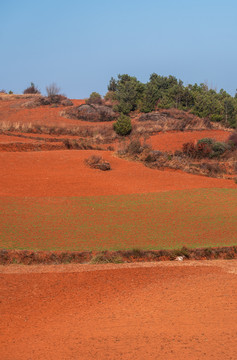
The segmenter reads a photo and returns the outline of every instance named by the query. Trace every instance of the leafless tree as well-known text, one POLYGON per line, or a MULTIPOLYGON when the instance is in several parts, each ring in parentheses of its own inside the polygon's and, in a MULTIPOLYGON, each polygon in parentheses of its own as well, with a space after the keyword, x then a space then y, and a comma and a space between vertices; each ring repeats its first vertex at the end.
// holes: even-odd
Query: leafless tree
POLYGON ((50 84, 50 85, 46 87, 47 95, 50 96, 58 95, 60 91, 60 88, 54 83, 50 84))

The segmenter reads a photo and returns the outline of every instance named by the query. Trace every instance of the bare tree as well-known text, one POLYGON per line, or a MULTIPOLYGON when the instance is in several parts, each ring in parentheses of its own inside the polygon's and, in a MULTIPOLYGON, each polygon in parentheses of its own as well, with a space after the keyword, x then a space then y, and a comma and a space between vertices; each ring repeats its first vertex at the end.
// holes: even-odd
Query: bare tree
POLYGON ((50 96, 59 95, 60 89, 55 83, 54 83, 50 84, 50 85, 46 87, 47 95, 50 96))

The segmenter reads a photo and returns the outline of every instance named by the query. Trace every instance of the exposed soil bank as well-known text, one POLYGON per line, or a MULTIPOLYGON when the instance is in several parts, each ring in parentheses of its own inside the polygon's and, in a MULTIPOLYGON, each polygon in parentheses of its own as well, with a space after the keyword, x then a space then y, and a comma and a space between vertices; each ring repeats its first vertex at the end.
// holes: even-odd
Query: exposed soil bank
POLYGON ((0 250, 0 265, 17 264, 23 264, 27 265, 40 264, 53 264, 76 263, 80 264, 91 263, 97 264, 100 263, 116 263, 147 262, 151 262, 173 260, 177 260, 181 261, 186 260, 196 260, 233 259, 237 259, 237 246, 233 246, 231 247, 225 247, 207 248, 193 249, 183 248, 179 250, 146 250, 136 249, 124 251, 107 251, 97 252, 93 251, 83 252, 69 252, 71 251, 62 252, 50 251, 52 252, 42 251, 16 250, 6 250, 4 249, 0 250))
POLYGON ((237 260, 228 261, 195 262, 166 262, 153 264, 101 265, 75 265, 51 266, 49 270, 38 272, 38 268, 22 266, 8 266, 9 273, 1 274, 1 301, 0 305, 1 315, 1 358, 5 360, 15 359, 19 360, 32 359, 36 360, 81 359, 85 360, 98 359, 120 359, 131 360, 158 359, 173 360, 182 359, 186 360, 211 359, 219 360, 236 358, 237 347, 236 343, 237 329, 237 260))

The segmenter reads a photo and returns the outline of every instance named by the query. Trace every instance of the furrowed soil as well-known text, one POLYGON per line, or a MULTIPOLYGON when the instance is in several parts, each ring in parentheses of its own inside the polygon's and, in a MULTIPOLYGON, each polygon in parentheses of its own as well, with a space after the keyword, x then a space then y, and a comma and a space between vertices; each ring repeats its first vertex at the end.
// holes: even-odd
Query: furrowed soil
POLYGON ((181 360, 216 359, 214 360, 236 359, 237 347, 236 341, 237 333, 237 261, 226 261, 196 262, 119 265, 95 265, 39 266, 12 266, 1 267, 1 313, 2 317, 0 326, 1 336, 1 359, 8 360, 15 359, 19 360, 32 359, 37 360, 80 359, 84 360, 99 359, 129 359, 137 360, 150 359, 181 360))

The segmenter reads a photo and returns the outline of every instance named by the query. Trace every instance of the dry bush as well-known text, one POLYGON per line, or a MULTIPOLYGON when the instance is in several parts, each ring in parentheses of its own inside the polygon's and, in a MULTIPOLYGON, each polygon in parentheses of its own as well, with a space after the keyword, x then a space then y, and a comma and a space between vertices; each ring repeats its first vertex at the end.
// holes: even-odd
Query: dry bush
POLYGON ((237 148, 237 132, 234 132, 229 136, 228 140, 232 145, 233 143, 233 147, 237 148))
POLYGON ((111 121, 115 120, 118 116, 118 114, 113 111, 110 107, 102 105, 88 104, 83 104, 83 105, 71 107, 71 108, 64 111, 60 114, 61 116, 72 119, 84 120, 85 121, 96 122, 111 121))
MULTIPOLYGON (((172 111, 169 110, 157 111, 141 115, 137 121, 142 122, 144 131, 151 133, 159 129, 161 129, 157 131, 171 131, 171 130, 175 131, 194 130, 211 129, 212 125, 210 121, 206 119, 202 119, 198 117, 186 112, 172 109, 172 111)), ((137 130, 139 127, 137 125, 137 130)))
POLYGON ((93 146, 93 145, 90 140, 84 139, 64 139, 63 142, 64 146, 68 149, 79 150, 92 150, 92 149, 97 150, 101 150, 103 149, 97 146, 93 146))
POLYGON ((33 83, 31 83, 31 85, 23 91, 23 94, 40 94, 40 92, 36 85, 33 83))
POLYGON ((48 86, 46 88, 47 93, 48 97, 54 96, 59 94, 60 90, 60 88, 54 83, 53 83, 48 86))
POLYGON ((208 143, 202 142, 195 144, 192 142, 186 142, 188 143, 184 143, 182 149, 184 154, 190 157, 195 158, 204 158, 209 157, 212 152, 212 148, 208 143))
POLYGON ((140 155, 145 151, 150 151, 152 150, 151 146, 146 143, 146 139, 140 137, 140 138, 131 137, 127 139, 120 139, 118 146, 117 153, 120 155, 128 155, 134 157, 136 157, 140 155))
POLYGON ((114 263, 122 263, 123 261, 122 257, 118 254, 116 252, 112 253, 108 252, 105 251, 105 252, 100 253, 94 256, 91 261, 92 264, 97 264, 114 263))
POLYGON ((183 144, 183 153, 188 156, 192 158, 219 158, 225 154, 229 149, 230 151, 230 147, 228 143, 216 141, 211 139, 200 139, 195 145, 194 142, 188 142, 183 144))
POLYGON ((21 105, 21 107, 26 108, 35 108, 40 106, 51 105, 51 107, 63 106, 67 107, 68 106, 72 106, 73 104, 71 100, 62 95, 52 95, 47 97, 41 96, 36 96, 32 99, 21 105))
POLYGON ((90 167, 96 169, 98 169, 104 171, 111 170, 110 164, 100 156, 96 155, 91 155, 89 158, 85 159, 85 163, 90 167))
POLYGON ((103 125, 93 127, 87 126, 73 126, 69 127, 64 124, 60 124, 60 126, 55 124, 50 126, 38 123, 22 123, 16 122, 14 123, 3 121, 0 124, 0 131, 3 132, 7 131, 12 132, 21 132, 39 134, 62 135, 66 135, 79 136, 87 138, 94 138, 98 137, 97 140, 94 140, 95 143, 110 143, 116 139, 116 135, 112 128, 108 126, 101 126, 103 125))

